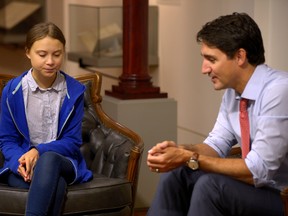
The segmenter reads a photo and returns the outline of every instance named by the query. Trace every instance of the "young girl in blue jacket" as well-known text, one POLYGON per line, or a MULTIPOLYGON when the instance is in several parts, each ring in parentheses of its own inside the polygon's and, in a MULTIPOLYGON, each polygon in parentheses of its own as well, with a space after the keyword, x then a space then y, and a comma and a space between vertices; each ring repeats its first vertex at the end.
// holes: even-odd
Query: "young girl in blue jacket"
POLYGON ((36 25, 27 33, 26 44, 26 54, 31 62, 32 68, 16 78, 9 81, 3 90, 1 100, 0 133, 0 147, 5 159, 4 167, 0 169, 0 175, 4 176, 9 186, 29 189, 25 215, 60 215, 64 202, 67 185, 89 181, 92 177, 92 173, 86 167, 85 161, 80 152, 80 147, 82 143, 81 128, 83 113, 85 87, 80 83, 60 70, 65 54, 65 39, 61 30, 54 23, 41 23, 36 25))

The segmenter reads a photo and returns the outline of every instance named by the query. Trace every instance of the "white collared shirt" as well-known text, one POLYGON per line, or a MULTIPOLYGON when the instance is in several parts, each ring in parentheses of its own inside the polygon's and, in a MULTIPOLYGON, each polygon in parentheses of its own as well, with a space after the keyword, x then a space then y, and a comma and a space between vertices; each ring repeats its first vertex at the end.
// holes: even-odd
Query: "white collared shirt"
POLYGON ((53 84, 50 88, 46 89, 41 89, 37 84, 32 76, 31 70, 22 78, 22 87, 26 114, 29 131, 30 140, 31 144, 36 146, 41 143, 47 143, 56 139, 57 138, 58 124, 58 118, 60 110, 67 92, 67 88, 65 79, 63 75, 58 71, 57 76, 53 84))

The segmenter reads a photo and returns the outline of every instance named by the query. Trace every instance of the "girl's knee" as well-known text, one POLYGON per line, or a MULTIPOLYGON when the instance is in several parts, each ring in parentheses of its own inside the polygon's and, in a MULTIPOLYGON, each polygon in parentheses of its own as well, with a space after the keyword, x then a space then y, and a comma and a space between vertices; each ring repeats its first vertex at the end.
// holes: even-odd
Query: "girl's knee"
POLYGON ((48 161, 46 160, 50 161, 49 160, 53 161, 58 159, 56 158, 60 158, 60 155, 59 154, 54 152, 49 151, 44 153, 40 156, 39 160, 45 160, 48 161))

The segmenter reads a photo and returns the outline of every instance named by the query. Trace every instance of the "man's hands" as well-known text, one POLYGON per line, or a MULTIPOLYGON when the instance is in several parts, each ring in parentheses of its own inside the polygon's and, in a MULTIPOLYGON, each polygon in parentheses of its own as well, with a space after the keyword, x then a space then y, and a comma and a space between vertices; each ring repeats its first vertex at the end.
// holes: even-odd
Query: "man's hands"
POLYGON ((21 156, 18 161, 19 161, 18 173, 22 176, 25 182, 31 182, 34 168, 39 157, 39 154, 36 148, 32 148, 31 150, 21 156))
POLYGON ((232 177, 233 178, 250 184, 254 184, 253 176, 246 164, 244 159, 239 158, 220 158, 217 152, 213 148, 208 145, 204 144, 188 145, 177 145, 172 141, 165 141, 157 144, 148 151, 147 164, 151 171, 156 172, 167 172, 183 165, 190 159, 193 154, 193 152, 197 152, 199 155, 198 161, 199 161, 201 170, 208 172, 217 173, 232 177))
POLYGON ((185 164, 190 158, 192 154, 192 152, 181 147, 176 145, 175 142, 171 141, 165 141, 161 143, 159 143, 153 147, 148 151, 147 164, 151 171, 162 172, 167 172, 185 164))

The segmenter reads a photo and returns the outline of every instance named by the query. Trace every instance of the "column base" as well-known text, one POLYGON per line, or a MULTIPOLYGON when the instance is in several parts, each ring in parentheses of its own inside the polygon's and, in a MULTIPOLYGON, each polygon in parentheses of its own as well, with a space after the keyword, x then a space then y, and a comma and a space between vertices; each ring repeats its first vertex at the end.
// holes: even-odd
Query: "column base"
POLYGON ((105 95, 106 95, 120 99, 124 100, 131 99, 136 99, 163 98, 168 98, 168 93, 162 92, 160 92, 160 88, 158 87, 152 87, 154 86, 143 88, 124 88, 120 86, 112 86, 112 91, 108 91, 108 90, 105 91, 105 95))

